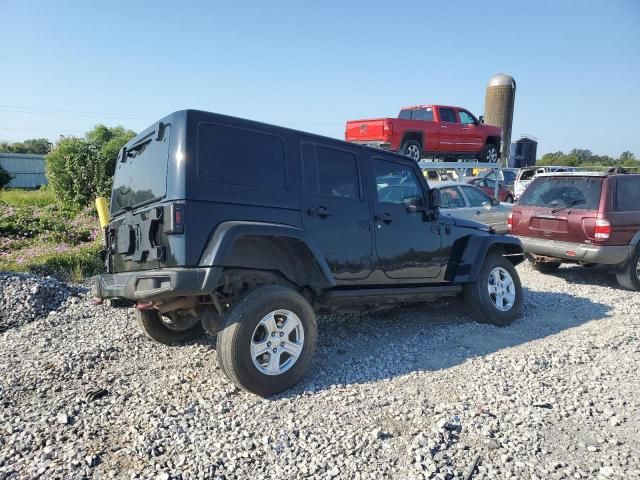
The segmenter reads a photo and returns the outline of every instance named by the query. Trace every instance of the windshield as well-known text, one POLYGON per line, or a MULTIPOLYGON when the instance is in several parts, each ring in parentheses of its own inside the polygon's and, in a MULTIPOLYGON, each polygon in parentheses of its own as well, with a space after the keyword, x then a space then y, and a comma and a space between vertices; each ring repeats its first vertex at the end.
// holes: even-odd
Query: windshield
POLYGON ((114 178, 110 209, 112 216, 127 210, 163 197, 166 192, 166 180, 168 153, 170 138, 170 125, 165 125, 162 129, 161 138, 157 139, 156 131, 150 133, 147 138, 142 139, 125 150, 123 158, 122 151, 118 158, 114 178))
POLYGON ((580 177, 576 178, 566 177, 538 177, 528 187, 518 202, 519 205, 546 207, 553 209, 568 207, 585 210, 598 210, 602 183, 602 177, 580 177))

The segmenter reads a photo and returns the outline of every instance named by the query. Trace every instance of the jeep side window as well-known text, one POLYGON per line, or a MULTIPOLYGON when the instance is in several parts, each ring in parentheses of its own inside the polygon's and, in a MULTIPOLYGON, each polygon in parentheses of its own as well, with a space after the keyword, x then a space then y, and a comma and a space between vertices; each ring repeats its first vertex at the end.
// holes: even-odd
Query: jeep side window
POLYGON ((456 115, 454 110, 450 108, 440 108, 439 110, 440 114, 440 118, 441 122, 456 123, 457 123, 457 120, 456 115))
POLYGON ((378 201, 382 203, 404 204, 417 196, 424 199, 424 196, 414 172, 411 168, 405 165, 378 159, 374 159, 373 164, 377 195, 378 201))
POLYGON ((307 143, 303 143, 301 148, 304 185, 305 191, 312 194, 333 197, 355 199, 360 198, 359 181, 356 156, 352 153, 324 146, 307 143))

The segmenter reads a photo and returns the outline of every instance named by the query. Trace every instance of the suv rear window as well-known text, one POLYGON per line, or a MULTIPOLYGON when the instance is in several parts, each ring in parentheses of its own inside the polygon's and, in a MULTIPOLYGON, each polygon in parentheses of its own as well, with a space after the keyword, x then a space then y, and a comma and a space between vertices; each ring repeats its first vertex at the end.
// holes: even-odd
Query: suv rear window
POLYGON ((628 176, 620 176, 616 177, 616 194, 615 199, 616 211, 624 212, 625 211, 640 211, 640 175, 630 175, 628 176))
POLYGON ((598 210, 603 177, 537 177, 528 187, 523 194, 517 204, 522 205, 555 208, 570 207, 583 210, 598 210))
POLYGON ((244 129, 208 123, 203 123, 198 126, 198 175, 201 180, 208 182, 278 191, 285 191, 285 162, 284 143, 282 139, 276 136, 244 129))
POLYGON ((134 208, 164 197, 166 190, 166 182, 167 166, 170 137, 170 125, 166 125, 162 128, 161 137, 158 141, 154 130, 125 151, 125 157, 119 156, 117 162, 112 191, 110 206, 111 215, 115 215, 127 209, 134 208))

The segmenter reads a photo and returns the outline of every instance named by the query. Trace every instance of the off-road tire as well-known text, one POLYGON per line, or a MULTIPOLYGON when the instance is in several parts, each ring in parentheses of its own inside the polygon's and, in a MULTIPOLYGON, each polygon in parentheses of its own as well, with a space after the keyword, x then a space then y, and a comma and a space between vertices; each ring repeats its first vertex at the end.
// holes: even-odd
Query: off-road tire
POLYGON ((541 273, 545 274, 549 274, 557 272, 561 265, 561 262, 546 262, 530 261, 531 267, 535 270, 541 273))
POLYGON ((619 285, 624 288, 629 290, 640 291, 640 247, 637 247, 631 256, 624 270, 616 274, 619 285))
POLYGON ((480 156, 480 161, 482 162, 497 163, 499 153, 497 148, 493 143, 489 143, 485 145, 480 156))
POLYGON ((506 326, 512 323, 521 313, 523 304, 521 283, 516 270, 512 263, 502 255, 494 253, 488 255, 485 259, 475 282, 464 285, 464 296, 467 307, 474 318, 480 323, 486 323, 501 326, 506 326), (495 267, 500 267, 508 272, 515 286, 515 299, 511 308, 506 311, 501 311, 496 307, 491 299, 488 288, 489 276, 492 271, 495 267))
POLYGON ((199 338, 205 333, 200 321, 198 321, 192 326, 183 330, 169 328, 162 320, 159 311, 152 309, 145 310, 136 310, 136 320, 145 335, 152 340, 162 344, 168 345, 184 343, 199 338))
POLYGON ((405 155, 408 156, 417 162, 422 158, 422 149, 420 143, 414 140, 407 140, 402 144, 400 152, 405 155))
POLYGON ((313 309, 307 300, 295 290, 278 285, 260 286, 250 291, 240 298, 226 311, 222 320, 222 327, 217 336, 217 355, 219 364, 226 375, 240 388, 263 397, 274 395, 291 387, 301 379, 312 359, 315 349, 317 334, 316 318, 313 309), (288 310, 296 314, 301 321, 304 332, 304 342, 301 353, 294 364, 282 374, 268 375, 260 371, 255 365, 251 356, 251 344, 253 335, 261 319, 271 312, 282 309, 288 310))

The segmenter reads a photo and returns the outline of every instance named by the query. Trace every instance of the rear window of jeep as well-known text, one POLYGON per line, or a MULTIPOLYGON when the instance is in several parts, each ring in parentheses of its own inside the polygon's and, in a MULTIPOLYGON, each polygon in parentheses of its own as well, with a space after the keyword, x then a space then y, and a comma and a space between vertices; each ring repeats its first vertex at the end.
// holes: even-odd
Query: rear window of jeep
POLYGON ((197 151, 198 177, 206 182, 254 188, 267 190, 284 191, 286 185, 284 142, 280 137, 255 131, 209 123, 201 123, 198 127, 198 147, 197 151))

